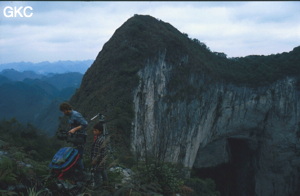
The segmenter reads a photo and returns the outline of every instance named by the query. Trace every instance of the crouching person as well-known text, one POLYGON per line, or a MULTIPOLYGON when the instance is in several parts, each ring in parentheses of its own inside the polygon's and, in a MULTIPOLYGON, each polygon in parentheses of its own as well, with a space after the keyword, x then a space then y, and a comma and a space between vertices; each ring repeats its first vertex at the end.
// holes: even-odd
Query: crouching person
POLYGON ((91 150, 91 160, 92 170, 94 174, 94 184, 95 182, 94 188, 96 188, 100 187, 101 177, 104 185, 108 183, 108 179, 106 169, 106 164, 107 152, 106 141, 103 133, 104 129, 103 124, 102 122, 98 122, 93 128, 94 140, 91 150))

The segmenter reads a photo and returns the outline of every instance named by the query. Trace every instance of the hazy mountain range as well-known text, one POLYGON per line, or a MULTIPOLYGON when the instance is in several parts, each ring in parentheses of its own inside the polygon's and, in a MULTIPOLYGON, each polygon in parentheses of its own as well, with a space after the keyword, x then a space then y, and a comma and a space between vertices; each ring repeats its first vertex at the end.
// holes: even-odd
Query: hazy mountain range
POLYGON ((50 62, 46 61, 37 63, 27 62, 17 62, 2 64, 0 64, 0 71, 7 69, 13 69, 19 71, 27 71, 29 70, 39 74, 56 73, 57 73, 78 72, 83 74, 90 66, 93 62, 93 60, 85 60, 81 61, 64 61, 50 62))
MULTIPOLYGON (((60 103, 63 101, 67 101, 74 93, 79 86, 81 82, 83 74, 78 72, 56 73, 40 74, 33 71, 22 71, 22 72, 12 69, 5 69, 0 72, 0 119, 8 120, 14 118, 23 123, 30 123, 45 131, 50 135, 54 134, 58 125, 58 120, 61 115, 58 108, 60 103)), ((53 70, 54 68, 45 67, 44 70, 53 70)))

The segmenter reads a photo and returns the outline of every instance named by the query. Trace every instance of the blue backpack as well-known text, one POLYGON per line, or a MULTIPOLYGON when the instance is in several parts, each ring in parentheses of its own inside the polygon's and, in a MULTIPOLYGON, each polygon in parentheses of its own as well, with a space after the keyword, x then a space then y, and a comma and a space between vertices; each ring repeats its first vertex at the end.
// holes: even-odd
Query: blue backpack
POLYGON ((74 148, 70 147, 64 147, 60 149, 59 149, 57 153, 54 156, 49 166, 52 170, 55 170, 55 173, 59 176, 57 177, 61 177, 65 174, 64 173, 68 171, 75 166, 78 161, 80 155, 78 154, 78 150, 74 148))

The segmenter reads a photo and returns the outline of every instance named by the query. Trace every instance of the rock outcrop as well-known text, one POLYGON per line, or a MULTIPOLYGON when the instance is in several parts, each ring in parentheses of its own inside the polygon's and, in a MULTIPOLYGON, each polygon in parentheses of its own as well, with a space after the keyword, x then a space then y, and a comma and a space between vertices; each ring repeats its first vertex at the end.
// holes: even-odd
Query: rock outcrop
MULTIPOLYGON (((85 74, 80 88, 72 98, 71 103, 86 116, 91 116, 104 109, 110 117, 116 114, 117 119, 112 129, 119 138, 122 133, 126 137, 130 135, 129 145, 133 154, 142 157, 150 155, 165 161, 175 162, 194 170, 199 177, 208 177, 214 179, 222 195, 277 196, 297 195, 300 191, 300 177, 298 172, 300 164, 299 152, 299 98, 298 79, 288 75, 264 84, 254 86, 227 82, 222 79, 217 79, 215 74, 218 69, 236 62, 236 59, 230 60, 223 55, 214 54, 202 43, 196 40, 192 40, 168 24, 149 16, 143 16, 135 15, 123 24, 103 47, 93 64, 85 74)), ((279 63, 287 61, 283 55, 277 57, 279 63)), ((128 140, 123 138, 114 144, 117 145, 128 140)), ((298 59, 294 58, 296 69, 299 63, 298 59)), ((262 60, 256 57, 255 61, 262 60)))
POLYGON ((290 195, 298 191, 300 158, 299 159, 300 143, 297 134, 299 130, 298 126, 299 120, 299 92, 296 87, 296 79, 287 77, 270 85, 256 88, 242 87, 221 83, 210 83, 203 76, 191 73, 189 83, 195 90, 190 94, 186 94, 180 99, 170 101, 167 97, 175 92, 168 92, 166 87, 172 71, 172 66, 164 61, 165 54, 160 54, 157 62, 150 62, 139 72, 140 80, 139 85, 134 92, 134 107, 135 115, 132 136, 133 151, 145 154, 145 145, 150 152, 158 155, 165 151, 164 158, 168 161, 182 163, 185 167, 201 169, 202 173, 206 170, 223 166, 223 169, 216 170, 217 174, 212 171, 206 173, 206 177, 213 177, 218 183, 225 183, 227 179, 233 181, 228 186, 232 186, 230 191, 222 190, 225 195, 259 195, 263 196, 272 195, 290 195), (224 165, 232 165, 231 171, 237 173, 226 179, 221 179, 222 173, 226 173, 224 165), (193 99, 187 98, 193 95, 193 99))

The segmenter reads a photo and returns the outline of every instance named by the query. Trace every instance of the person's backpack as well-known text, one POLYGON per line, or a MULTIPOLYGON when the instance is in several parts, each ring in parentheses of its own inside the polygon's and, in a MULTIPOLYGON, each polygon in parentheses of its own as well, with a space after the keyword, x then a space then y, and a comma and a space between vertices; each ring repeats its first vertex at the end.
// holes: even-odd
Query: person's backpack
POLYGON ((64 147, 60 149, 59 149, 57 153, 54 156, 49 166, 52 170, 53 173, 56 174, 59 179, 62 179, 63 175, 72 169, 73 168, 74 168, 77 163, 80 156, 77 149, 70 147, 64 147))

